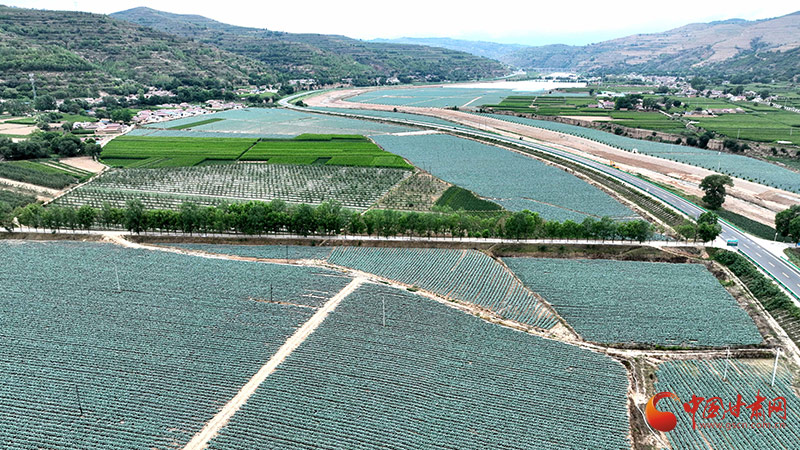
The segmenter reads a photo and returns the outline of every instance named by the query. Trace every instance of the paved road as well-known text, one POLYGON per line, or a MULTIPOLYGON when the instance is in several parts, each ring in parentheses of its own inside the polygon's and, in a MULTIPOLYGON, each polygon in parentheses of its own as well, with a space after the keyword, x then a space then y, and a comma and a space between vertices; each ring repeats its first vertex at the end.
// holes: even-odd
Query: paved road
MULTIPOLYGON (((689 216, 696 218, 706 210, 654 184, 608 165, 561 150, 540 144, 528 142, 455 124, 451 127, 428 123, 423 120, 419 121, 396 119, 388 119, 391 121, 437 129, 443 131, 460 133, 475 137, 488 138, 555 155, 578 163, 614 177, 634 186, 689 216)), ((754 237, 721 220, 722 230, 721 239, 738 239, 738 250, 758 264, 794 296, 793 300, 800 307, 800 271, 770 251, 754 237)), ((289 103, 293 97, 289 97, 279 102, 282 106, 302 110, 289 103)), ((358 116, 358 112, 355 110, 349 115, 358 116)), ((360 116, 374 120, 371 116, 360 116)), ((327 114, 342 115, 334 113, 327 114)))

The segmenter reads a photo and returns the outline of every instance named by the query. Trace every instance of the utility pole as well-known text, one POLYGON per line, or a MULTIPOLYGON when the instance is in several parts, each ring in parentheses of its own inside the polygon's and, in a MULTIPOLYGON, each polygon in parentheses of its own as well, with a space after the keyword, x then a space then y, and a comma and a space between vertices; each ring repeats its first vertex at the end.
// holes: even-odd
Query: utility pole
POLYGON ((35 77, 33 73, 30 73, 29 75, 29 79, 31 84, 33 96, 34 103, 35 102, 37 94, 36 95, 35 82, 35 77))
POLYGON ((80 414, 81 418, 82 417, 84 413, 83 412, 82 405, 80 397, 79 392, 77 385, 75 385, 76 398, 77 398, 80 414))
POLYGON ((723 381, 727 381, 727 374, 729 365, 730 349, 728 348, 727 352, 725 369, 724 370, 723 381))
POLYGON ((776 374, 777 369, 778 359, 783 349, 779 348, 778 347, 776 354, 773 370, 771 385, 773 387, 775 386, 774 385, 776 374))

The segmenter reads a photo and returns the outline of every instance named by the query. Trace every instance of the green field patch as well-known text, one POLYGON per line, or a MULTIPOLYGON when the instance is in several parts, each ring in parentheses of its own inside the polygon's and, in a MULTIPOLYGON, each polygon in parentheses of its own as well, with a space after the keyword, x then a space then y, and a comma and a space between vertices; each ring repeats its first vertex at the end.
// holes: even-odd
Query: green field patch
POLYGON ((48 166, 32 161, 9 161, 0 163, 0 178, 5 178, 26 183, 57 189, 61 189, 69 185, 77 182, 78 178, 63 170, 54 167, 48 166))
POLYGON ((262 139, 243 155, 240 159, 251 161, 265 161, 271 164, 314 164, 321 158, 327 158, 326 165, 334 165, 364 167, 385 167, 409 169, 413 167, 405 162, 401 157, 385 151, 363 136, 347 135, 321 135, 305 134, 293 139, 262 139))
POLYGON ((207 119, 194 122, 187 123, 167 128, 169 130, 181 130, 196 127, 203 125, 210 124, 224 120, 226 119, 218 117, 216 118, 207 119))
POLYGON ((454 210, 479 211, 491 211, 502 210, 501 206, 495 203, 480 198, 470 191, 457 186, 452 186, 447 189, 435 203, 436 206, 448 207, 454 210))
POLYGON ((189 164, 194 165, 206 159, 235 160, 257 141, 252 138, 204 138, 182 137, 122 136, 111 141, 105 146, 101 155, 103 159, 137 158, 142 159, 156 157, 172 159, 170 166, 176 166, 189 164))

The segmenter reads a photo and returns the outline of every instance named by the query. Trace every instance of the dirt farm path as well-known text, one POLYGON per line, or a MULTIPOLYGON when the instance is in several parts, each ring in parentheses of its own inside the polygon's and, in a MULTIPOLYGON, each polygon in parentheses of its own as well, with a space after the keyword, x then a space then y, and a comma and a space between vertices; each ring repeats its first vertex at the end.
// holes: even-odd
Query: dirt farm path
MULTIPOLYGON (((465 112, 439 108, 356 103, 345 100, 371 89, 350 89, 325 92, 305 98, 304 102, 310 106, 393 111, 430 116, 452 121, 478 129, 516 138, 521 136, 531 141, 551 146, 607 164, 612 161, 625 171, 644 176, 692 195, 703 196, 698 184, 704 177, 715 172, 699 167, 642 154, 625 151, 604 144, 579 137, 488 117, 479 116, 465 112)), ((725 208, 772 227, 776 213, 800 202, 800 195, 736 178, 734 187, 728 189, 729 194, 725 208)))

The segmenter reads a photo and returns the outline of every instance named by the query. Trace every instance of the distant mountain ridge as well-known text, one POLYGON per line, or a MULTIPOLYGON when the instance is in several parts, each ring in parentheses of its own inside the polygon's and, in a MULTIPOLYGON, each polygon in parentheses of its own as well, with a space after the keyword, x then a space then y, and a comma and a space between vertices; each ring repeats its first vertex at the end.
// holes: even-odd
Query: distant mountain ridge
POLYGON ((754 73, 778 74, 784 76, 791 73, 789 66, 797 66, 795 49, 800 48, 800 11, 779 17, 752 21, 733 19, 708 23, 695 23, 660 33, 638 34, 584 46, 554 45, 523 48, 500 59, 513 66, 524 68, 557 68, 589 72, 610 73, 638 72, 647 73, 684 73, 716 70, 731 73, 743 70, 754 73), (786 70, 781 71, 774 63, 782 57, 786 57, 786 70), (752 65, 743 68, 742 60, 748 60, 752 65))
POLYGON ((373 39, 372 42, 422 45, 436 47, 440 47, 468 53, 475 55, 502 61, 505 56, 529 47, 521 44, 507 44, 484 41, 478 41, 447 38, 426 38, 402 37, 393 39, 373 39))
POLYGON ((213 46, 262 62, 277 72, 299 78, 314 78, 323 83, 339 82, 343 78, 353 78, 366 84, 370 79, 403 76, 436 81, 443 80, 466 80, 502 76, 508 72, 507 66, 497 61, 454 50, 417 45, 369 42, 335 35, 287 33, 255 28, 242 27, 226 24, 198 15, 174 14, 143 7, 112 13, 112 17, 213 46))

